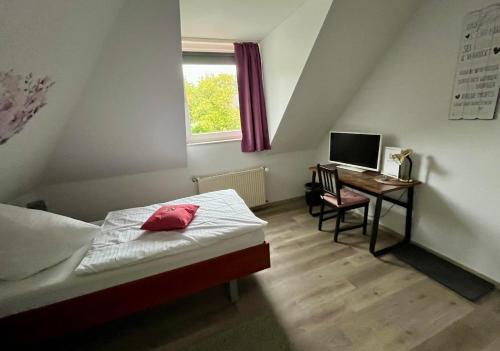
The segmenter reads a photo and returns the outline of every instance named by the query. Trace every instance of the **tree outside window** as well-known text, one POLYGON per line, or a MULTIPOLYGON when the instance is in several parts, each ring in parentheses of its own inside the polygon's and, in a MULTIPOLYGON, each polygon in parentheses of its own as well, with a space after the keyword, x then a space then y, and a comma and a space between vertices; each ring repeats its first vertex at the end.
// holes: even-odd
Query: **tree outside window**
POLYGON ((187 105, 189 131, 193 139, 204 140, 203 135, 210 137, 208 140, 215 140, 232 139, 241 135, 240 117, 238 99, 238 93, 236 77, 236 65, 194 64, 184 64, 183 67, 187 105))

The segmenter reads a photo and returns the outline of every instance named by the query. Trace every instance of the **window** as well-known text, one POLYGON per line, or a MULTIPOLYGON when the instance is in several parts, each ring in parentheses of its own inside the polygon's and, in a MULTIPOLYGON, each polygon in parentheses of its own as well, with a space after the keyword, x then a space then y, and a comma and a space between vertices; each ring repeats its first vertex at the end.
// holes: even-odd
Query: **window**
POLYGON ((238 92, 236 76, 236 69, 233 53, 183 52, 183 69, 186 99, 187 133, 188 143, 194 143, 241 139, 241 130, 238 92))

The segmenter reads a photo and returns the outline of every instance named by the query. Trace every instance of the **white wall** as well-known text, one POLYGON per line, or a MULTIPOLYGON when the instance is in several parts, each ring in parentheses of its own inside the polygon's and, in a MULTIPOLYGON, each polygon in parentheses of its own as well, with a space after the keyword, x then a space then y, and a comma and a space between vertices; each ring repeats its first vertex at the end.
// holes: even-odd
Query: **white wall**
POLYGON ((26 74, 32 72, 36 77, 48 75, 57 83, 48 91, 47 98, 48 104, 29 122, 21 133, 14 136, 5 144, 0 146, 0 201, 8 200, 35 187, 69 113, 79 96, 103 45, 106 36, 122 3, 122 0, 85 0, 0 0, 0 70, 14 69, 16 73, 26 74))
POLYGON ((304 3, 290 16, 272 31, 259 43, 263 65, 263 73, 270 140, 272 141, 287 106, 321 28, 332 3, 332 0, 309 0, 304 3))
POLYGON ((122 9, 101 57, 70 120, 59 141, 46 173, 45 184, 31 193, 19 198, 20 203, 36 198, 44 198, 52 211, 87 220, 103 218, 109 210, 149 204, 191 195, 197 191, 191 180, 193 176, 203 175, 264 165, 270 168, 267 178, 268 201, 276 201, 303 195, 303 185, 311 177, 306 167, 316 158, 313 150, 279 154, 273 151, 254 153, 242 153, 240 143, 236 142, 186 146, 179 24, 177 1, 150 0, 143 2, 128 0, 122 9))
MULTIPOLYGON (((461 33, 461 28, 464 16, 468 11, 478 9, 494 2, 485 0, 426 0, 356 95, 340 118, 333 127, 338 130, 376 132, 383 133, 386 145, 409 147, 415 149, 417 165, 415 177, 425 183, 417 189, 413 239, 417 242, 500 283, 500 224, 498 220, 500 191, 500 121, 449 121, 448 115, 461 33)), ((399 232, 403 230, 402 211, 393 211, 381 222, 399 232)), ((322 160, 327 160, 327 142, 326 137, 320 149, 322 160)))
POLYGON ((97 66, 59 141, 46 173, 45 184, 31 193, 18 198, 20 204, 35 198, 45 199, 52 211, 86 220, 101 219, 111 210, 160 202, 195 194, 197 189, 191 177, 264 165, 270 168, 267 178, 268 201, 276 201, 303 195, 303 185, 310 177, 307 167, 315 158, 314 151, 276 154, 272 151, 256 153, 242 153, 240 143, 234 142, 186 146, 178 3, 174 0, 154 0, 140 1, 128 0, 120 12, 97 66))
POLYGON ((45 172, 45 182, 50 183, 116 176, 186 166, 185 127, 179 13, 178 0, 127 0, 118 17, 99 60, 79 102, 73 112, 45 172))
MULTIPOLYGON (((269 167, 269 171, 266 175, 266 183, 269 201, 276 201, 303 195, 303 184, 308 181, 310 174, 306 167, 315 159, 315 150, 280 154, 275 154, 271 152, 253 153, 242 153, 239 142, 220 143, 188 146, 188 167, 155 172, 146 173, 45 186, 37 190, 36 194, 31 194, 31 198, 42 198, 48 202, 50 210, 59 213, 85 220, 94 220, 104 218, 107 212, 112 210, 156 203, 192 195, 197 192, 196 186, 191 180, 193 176, 208 175, 224 171, 244 169, 256 166, 264 166, 269 167)), ((25 202, 30 198, 19 199, 25 202)))

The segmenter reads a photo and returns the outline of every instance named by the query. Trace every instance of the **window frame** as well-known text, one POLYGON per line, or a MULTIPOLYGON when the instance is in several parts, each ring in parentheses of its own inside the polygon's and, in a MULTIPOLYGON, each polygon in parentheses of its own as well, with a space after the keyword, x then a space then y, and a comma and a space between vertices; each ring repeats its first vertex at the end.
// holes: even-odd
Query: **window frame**
POLYGON ((242 135, 241 130, 229 131, 208 133, 204 133, 192 134, 190 130, 188 130, 187 143, 189 145, 197 144, 214 143, 220 142, 241 141, 242 139, 242 135))
MULTIPOLYGON (((232 42, 216 41, 218 42, 204 41, 198 41, 190 39, 183 39, 182 44, 183 61, 182 63, 184 66, 186 57, 190 60, 196 59, 198 57, 202 60, 207 59, 208 61, 217 62, 219 58, 223 65, 228 63, 226 62, 234 62, 234 47, 232 42)), ((193 144, 216 143, 220 142, 239 141, 242 139, 241 126, 239 130, 191 134, 191 121, 186 93, 185 94, 185 106, 186 128, 186 139, 188 145, 193 144)), ((185 85, 184 76, 183 78, 183 82, 185 85)))

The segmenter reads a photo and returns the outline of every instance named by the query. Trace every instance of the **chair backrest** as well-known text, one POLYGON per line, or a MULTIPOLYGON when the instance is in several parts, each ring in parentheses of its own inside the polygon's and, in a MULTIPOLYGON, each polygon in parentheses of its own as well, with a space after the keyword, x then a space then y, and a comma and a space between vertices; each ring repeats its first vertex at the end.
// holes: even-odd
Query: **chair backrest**
POLYGON ((323 194, 327 193, 333 195, 337 198, 337 202, 340 206, 342 203, 340 192, 341 186, 339 179, 338 172, 337 168, 333 166, 327 167, 317 164, 317 171, 319 179, 320 185, 321 185, 323 194))

